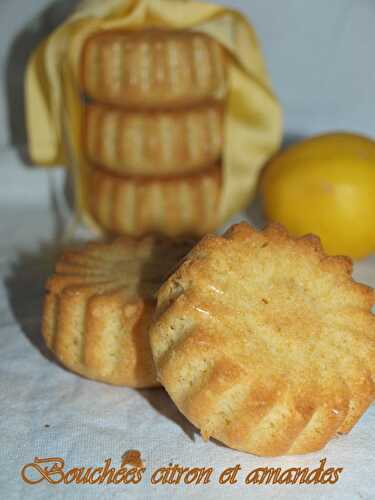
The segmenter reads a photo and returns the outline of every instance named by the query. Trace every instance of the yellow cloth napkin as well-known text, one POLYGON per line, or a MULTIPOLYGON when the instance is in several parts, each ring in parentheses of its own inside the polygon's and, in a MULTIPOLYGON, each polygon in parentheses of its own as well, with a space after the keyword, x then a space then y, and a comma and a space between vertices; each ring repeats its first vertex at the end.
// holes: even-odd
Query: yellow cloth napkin
POLYGON ((30 59, 27 70, 25 88, 27 125, 30 155, 34 163, 45 165, 68 165, 72 170, 75 181, 76 210, 80 217, 92 227, 97 227, 89 213, 87 199, 87 177, 89 167, 84 157, 81 139, 81 132, 83 112, 79 80, 80 57, 82 46, 87 36, 96 31, 116 29, 140 29, 150 27, 160 27, 195 30, 209 34, 222 44, 231 55, 228 70, 229 92, 225 128, 225 142, 223 160, 223 183, 219 209, 219 222, 223 223, 232 215, 245 207, 253 196, 259 171, 265 162, 279 147, 282 134, 282 116, 280 107, 272 91, 260 48, 254 31, 248 22, 240 13, 221 6, 186 0, 84 0, 73 14, 40 45, 30 59))

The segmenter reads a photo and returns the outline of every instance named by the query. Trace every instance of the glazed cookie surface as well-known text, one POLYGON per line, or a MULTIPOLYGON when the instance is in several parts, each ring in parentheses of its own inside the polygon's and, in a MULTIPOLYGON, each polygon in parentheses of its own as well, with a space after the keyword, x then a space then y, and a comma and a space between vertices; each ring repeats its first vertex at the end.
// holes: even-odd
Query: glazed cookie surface
POLYGON ((65 251, 57 263, 55 273, 47 282, 42 327, 44 338, 49 348, 63 365, 85 377, 113 384, 135 387, 148 387, 158 385, 150 349, 148 332, 156 304, 155 293, 163 281, 192 246, 190 241, 171 241, 166 239, 146 238, 139 240, 128 238, 121 238, 111 243, 89 243, 81 248, 65 251))
POLYGON ((297 239, 290 238, 281 226, 272 225, 259 233, 244 222, 229 229, 223 237, 208 235, 193 249, 179 268, 159 290, 156 317, 150 332, 151 345, 159 379, 183 414, 199 429, 205 438, 213 437, 231 447, 258 455, 271 456, 306 453, 321 449, 335 434, 348 433, 375 398, 375 318, 371 311, 374 301, 374 290, 353 281, 351 261, 345 257, 329 257, 324 254, 318 238, 310 235, 297 239))

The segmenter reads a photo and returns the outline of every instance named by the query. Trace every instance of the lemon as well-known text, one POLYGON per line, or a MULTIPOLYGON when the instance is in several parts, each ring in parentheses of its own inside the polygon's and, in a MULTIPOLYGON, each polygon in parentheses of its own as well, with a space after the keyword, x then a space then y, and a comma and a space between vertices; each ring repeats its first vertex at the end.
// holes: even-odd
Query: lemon
POLYGON ((261 192, 264 210, 267 218, 282 224, 295 236, 313 233, 319 236, 327 253, 333 255, 347 255, 355 259, 360 259, 375 251, 375 142, 363 136, 347 133, 332 133, 311 138, 300 142, 275 156, 265 168, 261 182, 261 192))

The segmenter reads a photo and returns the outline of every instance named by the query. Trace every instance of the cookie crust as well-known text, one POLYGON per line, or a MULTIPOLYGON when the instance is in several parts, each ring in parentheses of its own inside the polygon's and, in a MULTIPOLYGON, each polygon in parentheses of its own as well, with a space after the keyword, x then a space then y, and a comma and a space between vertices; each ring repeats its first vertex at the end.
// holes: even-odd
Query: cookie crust
POLYGON ((130 112, 92 103, 85 106, 85 125, 83 137, 87 156, 91 162, 96 163, 117 174, 143 176, 168 176, 184 175, 205 170, 221 160, 224 137, 224 106, 219 104, 210 104, 179 111, 130 112))
POLYGON ((155 29, 147 29, 140 31, 112 30, 95 33, 87 39, 82 51, 81 82, 83 92, 96 101, 113 105, 136 109, 173 108, 185 108, 209 100, 222 101, 227 94, 226 53, 217 41, 205 34, 196 32, 155 29))
POLYGON ((217 165, 203 172, 188 176, 178 176, 166 178, 160 177, 130 177, 118 176, 108 172, 103 168, 92 166, 90 173, 89 188, 89 196, 91 213, 100 226, 110 233, 134 236, 142 236, 146 234, 159 233, 170 237, 189 236, 199 236, 216 228, 218 217, 217 210, 221 188, 221 167, 217 165))
POLYGON ((124 385, 132 387, 150 387, 158 385, 150 348, 148 332, 156 304, 155 292, 181 258, 190 250, 192 243, 188 241, 173 242, 166 239, 145 238, 138 240, 127 238, 121 238, 111 243, 88 243, 84 247, 65 251, 57 263, 55 273, 47 282, 42 325, 42 333, 48 347, 65 367, 86 377, 116 385, 124 385))
POLYGON ((150 331, 151 345, 159 379, 183 414, 199 429, 205 438, 212 436, 230 447, 263 456, 309 453, 320 449, 335 435, 349 432, 375 398, 375 318, 371 311, 374 301, 374 291, 368 287, 353 281, 351 260, 345 257, 329 257, 324 254, 318 238, 311 235, 296 239, 290 237, 281 226, 273 225, 259 232, 244 222, 229 229, 223 237, 207 235, 191 252, 180 267, 160 289, 155 321, 150 331))

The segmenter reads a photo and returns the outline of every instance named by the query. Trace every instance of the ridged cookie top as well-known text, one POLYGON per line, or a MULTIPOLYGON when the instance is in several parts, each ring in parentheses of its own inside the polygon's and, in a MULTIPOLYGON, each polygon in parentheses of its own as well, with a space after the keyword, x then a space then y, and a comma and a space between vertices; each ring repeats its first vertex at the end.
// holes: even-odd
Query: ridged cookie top
POLYGON ((88 38, 83 48, 81 84, 84 92, 92 98, 102 103, 139 108, 187 107, 208 99, 224 99, 226 92, 226 66, 224 50, 214 39, 204 34, 194 32, 150 29, 139 31, 107 31, 96 33, 88 38))
POLYGON ((371 311, 374 300, 373 290, 352 280, 350 260, 344 257, 327 257, 323 252, 318 238, 311 236, 293 240, 280 226, 271 226, 259 233, 244 223, 231 228, 223 237, 207 236, 196 246, 176 273, 163 285, 158 294, 157 320, 151 330, 151 344, 159 378, 183 414, 197 426, 205 437, 212 436, 234 448, 261 455, 299 454, 321 449, 334 434, 349 431, 375 397, 375 318, 371 311))
POLYGON ((111 243, 91 243, 80 248, 65 252, 57 263, 55 274, 47 283, 42 325, 42 331, 47 345, 63 365, 76 372, 89 378, 113 384, 134 387, 148 387, 158 385, 150 347, 148 332, 155 308, 155 292, 181 258, 190 250, 192 243, 187 241, 172 241, 165 239, 145 238, 141 240, 123 238, 111 243))
POLYGON ((101 290, 110 291, 121 291, 130 298, 137 297, 150 300, 155 298, 155 293, 180 260, 192 248, 192 242, 188 240, 171 240, 162 238, 148 237, 137 239, 122 237, 111 243, 89 243, 82 249, 66 251, 56 265, 55 275, 47 283, 47 290, 53 293, 59 294, 67 288, 77 286, 82 290, 86 286, 93 291, 97 288, 99 293, 101 290))

